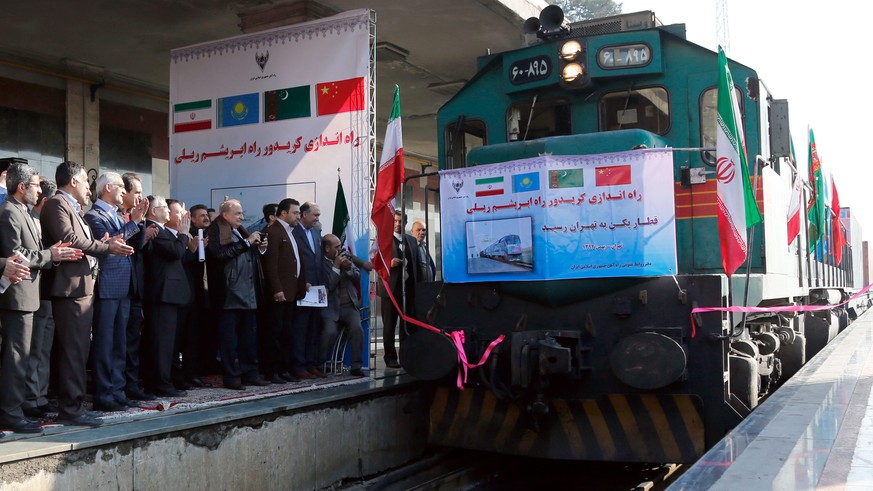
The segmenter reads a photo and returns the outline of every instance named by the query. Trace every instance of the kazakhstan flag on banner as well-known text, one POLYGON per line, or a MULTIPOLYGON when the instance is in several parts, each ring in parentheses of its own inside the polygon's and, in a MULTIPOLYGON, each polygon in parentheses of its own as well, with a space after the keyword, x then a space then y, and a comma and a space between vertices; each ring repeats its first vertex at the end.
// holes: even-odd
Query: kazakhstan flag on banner
POLYGON ((259 93, 251 93, 216 99, 216 105, 218 110, 217 117, 217 127, 225 127, 259 123, 259 93))
POLYGON ((513 190, 515 193, 524 192, 536 191, 540 189, 539 173, 537 172, 513 175, 513 190))

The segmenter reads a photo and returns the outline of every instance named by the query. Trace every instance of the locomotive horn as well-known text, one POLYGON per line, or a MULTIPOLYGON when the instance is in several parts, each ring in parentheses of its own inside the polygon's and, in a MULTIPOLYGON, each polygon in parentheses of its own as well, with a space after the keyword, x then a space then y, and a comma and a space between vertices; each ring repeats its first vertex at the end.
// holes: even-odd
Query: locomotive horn
POLYGON ((563 9, 556 5, 549 5, 540 12, 539 21, 544 31, 550 31, 561 27, 564 17, 563 9))
POLYGON ((535 17, 530 17, 523 23, 524 34, 535 34, 538 32, 541 25, 539 19, 535 17))

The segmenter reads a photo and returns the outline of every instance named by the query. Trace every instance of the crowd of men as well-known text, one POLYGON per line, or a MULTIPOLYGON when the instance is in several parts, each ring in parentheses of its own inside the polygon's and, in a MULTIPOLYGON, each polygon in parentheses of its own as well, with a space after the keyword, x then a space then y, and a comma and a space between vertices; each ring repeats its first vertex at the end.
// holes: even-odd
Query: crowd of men
MULTIPOLYGON (((243 226, 244 212, 239 200, 228 199, 215 211, 199 203, 187 209, 181 201, 155 196, 143 197, 141 180, 136 174, 107 172, 96 178, 93 205, 86 209, 92 194, 85 168, 70 161, 59 164, 52 181, 25 163, 15 162, 0 174, 0 258, 0 429, 24 433, 41 433, 40 422, 54 412, 64 425, 99 426, 101 412, 122 411, 158 397, 181 397, 191 388, 212 387, 201 376, 221 372, 224 388, 233 390, 326 377, 322 369, 340 329, 346 329, 351 353, 351 375, 362 376, 364 342, 359 309, 360 268, 371 269, 371 264, 346 253, 336 235, 321 233, 319 204, 289 198, 265 207, 261 230, 249 231, 243 226), (317 308, 297 304, 314 286, 324 286, 328 306, 317 308), (90 398, 93 411, 84 404, 90 398)), ((407 277, 407 295, 411 295, 416 278, 433 278, 433 263, 423 244, 424 223, 415 222, 412 236, 403 234, 399 214, 395 222, 395 259, 391 266, 391 285, 400 300, 402 279, 407 277)), ((398 316, 389 302, 383 301, 385 360, 389 367, 399 367, 393 340, 398 316)))

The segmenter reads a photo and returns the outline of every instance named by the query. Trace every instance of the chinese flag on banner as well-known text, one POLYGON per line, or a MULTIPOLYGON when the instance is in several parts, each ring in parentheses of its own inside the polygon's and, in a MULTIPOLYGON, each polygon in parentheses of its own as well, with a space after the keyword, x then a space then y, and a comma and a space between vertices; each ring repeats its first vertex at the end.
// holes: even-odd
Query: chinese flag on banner
POLYGON ((358 77, 350 79, 321 83, 316 85, 317 113, 320 116, 362 110, 364 109, 364 77, 358 77))
POLYGON ((631 184, 631 165, 620 165, 618 166, 597 167, 595 171, 595 182, 596 186, 627 185, 631 184))

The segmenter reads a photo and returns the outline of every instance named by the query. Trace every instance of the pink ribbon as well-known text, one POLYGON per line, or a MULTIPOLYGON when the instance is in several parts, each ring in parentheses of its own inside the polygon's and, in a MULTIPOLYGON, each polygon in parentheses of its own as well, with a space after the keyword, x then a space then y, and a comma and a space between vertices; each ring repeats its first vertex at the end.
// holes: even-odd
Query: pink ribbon
POLYGON ((700 307, 692 309, 691 314, 692 338, 696 337, 696 325, 694 318, 694 313, 721 312, 734 312, 757 313, 780 312, 806 312, 828 310, 842 306, 860 297, 873 287, 873 284, 866 286, 857 293, 853 295, 843 302, 835 305, 809 305, 787 306, 759 307, 744 307, 740 306, 720 307, 700 307))
POLYGON ((389 297, 393 305, 403 320, 412 324, 434 332, 443 334, 449 337, 456 349, 459 365, 457 380, 457 387, 461 390, 465 390, 463 385, 467 380, 468 370, 482 365, 486 362, 494 348, 504 340, 505 336, 501 334, 494 340, 489 345, 483 354, 478 363, 471 365, 467 359, 464 347, 465 339, 464 331, 460 330, 449 332, 445 332, 435 327, 407 316, 403 312, 399 306, 387 282, 381 275, 376 275, 382 282, 389 297))

